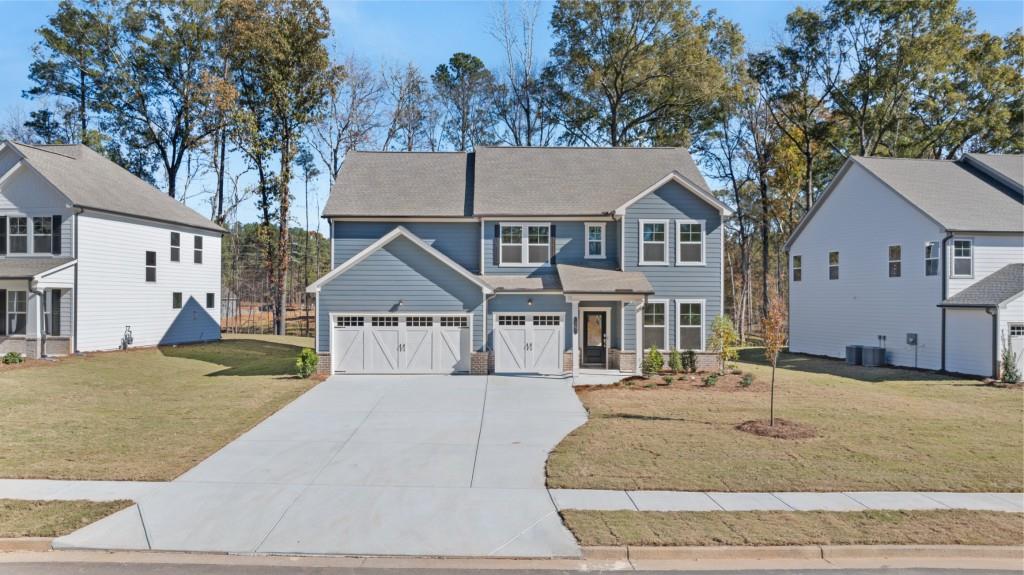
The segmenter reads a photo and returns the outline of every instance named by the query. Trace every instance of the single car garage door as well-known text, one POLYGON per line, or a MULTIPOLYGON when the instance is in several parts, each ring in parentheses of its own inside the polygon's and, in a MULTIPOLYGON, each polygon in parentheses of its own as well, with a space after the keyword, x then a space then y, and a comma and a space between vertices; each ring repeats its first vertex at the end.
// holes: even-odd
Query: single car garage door
POLYGON ((471 340, 470 319, 468 314, 450 315, 406 314, 377 314, 373 315, 334 315, 331 355, 335 372, 352 373, 455 373, 469 370, 471 340))
POLYGON ((563 318, 561 314, 496 314, 494 330, 495 372, 504 373, 524 373, 563 374, 562 359, 564 343, 563 318))

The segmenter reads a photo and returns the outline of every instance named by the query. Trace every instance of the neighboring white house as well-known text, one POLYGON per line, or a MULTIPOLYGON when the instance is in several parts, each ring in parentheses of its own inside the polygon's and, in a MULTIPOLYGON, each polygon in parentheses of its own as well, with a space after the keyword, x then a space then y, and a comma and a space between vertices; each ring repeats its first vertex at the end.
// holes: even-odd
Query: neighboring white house
POLYGON ((37 146, 0 141, 0 353, 17 351, 30 357, 219 339, 222 228, 83 145, 37 146))
MULTIPOLYGON (((851 157, 786 243, 790 266, 790 349, 794 352, 843 358, 847 345, 883 346, 889 364, 985 376, 997 375, 1001 348, 1008 342, 1018 350, 1024 347, 1024 185, 1024 156, 968 154, 960 161, 851 157)), ((1024 352, 1019 352, 1018 364, 1024 365, 1024 352)))

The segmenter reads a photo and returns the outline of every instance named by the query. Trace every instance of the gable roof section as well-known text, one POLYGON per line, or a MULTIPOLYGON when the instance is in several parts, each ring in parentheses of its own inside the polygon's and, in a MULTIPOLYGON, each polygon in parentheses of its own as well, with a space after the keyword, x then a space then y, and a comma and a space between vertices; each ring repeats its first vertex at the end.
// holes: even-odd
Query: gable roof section
POLYGON ((1024 291, 1024 263, 1016 263, 1007 265, 954 295, 939 304, 940 307, 993 307, 999 305, 1024 291))
POLYGON ((310 293, 318 293, 321 287, 352 268, 399 237, 403 237, 411 241, 430 255, 437 259, 462 276, 481 287, 485 293, 493 293, 491 286, 479 276, 470 272, 453 260, 412 233, 403 226, 396 226, 393 230, 380 238, 358 253, 336 267, 331 271, 308 286, 305 290, 310 293))
POLYGON ((1024 156, 1008 154, 972 154, 965 154, 965 159, 980 170, 1020 193, 1024 193, 1024 156))
POLYGON ((565 216, 610 214, 673 171, 689 184, 685 187, 698 189, 710 195, 707 184, 685 148, 635 148, 497 147, 483 146, 476 149, 476 181, 473 204, 474 214, 481 216, 509 216, 514 215, 565 216))
POLYGON ((184 204, 177 201, 86 146, 80 144, 70 145, 30 145, 13 142, 7 142, 22 158, 22 162, 34 170, 77 207, 136 217, 220 232, 224 230, 184 204))
POLYGON ((323 217, 463 217, 471 215, 472 201, 472 155, 462 152, 348 152, 323 212, 323 217))
POLYGON ((900 158, 874 158, 850 156, 810 211, 803 217, 785 245, 788 250, 818 209, 828 198, 852 165, 858 165, 947 231, 1024 233, 1023 199, 1010 188, 972 166, 967 160, 956 161, 900 158))
POLYGON ((615 214, 621 216, 625 214, 626 209, 633 204, 649 194, 654 192, 661 188, 669 182, 675 182, 718 210, 724 217, 731 217, 734 213, 727 205, 705 189, 700 188, 684 177, 678 172, 672 172, 616 209, 615 214))
POLYGON ((0 259, 0 279, 31 279, 45 273, 55 271, 77 260, 69 257, 62 258, 42 257, 9 257, 0 259))

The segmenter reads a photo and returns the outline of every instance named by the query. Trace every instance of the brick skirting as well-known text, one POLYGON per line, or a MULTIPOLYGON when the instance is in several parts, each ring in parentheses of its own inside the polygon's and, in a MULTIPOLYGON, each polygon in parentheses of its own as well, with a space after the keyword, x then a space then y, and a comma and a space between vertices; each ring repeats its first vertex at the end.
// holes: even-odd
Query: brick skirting
POLYGON ((475 375, 486 375, 493 372, 493 362, 492 355, 488 352, 473 352, 471 355, 471 359, 470 374, 475 375))
POLYGON ((618 355, 618 369, 623 372, 630 373, 635 373, 637 365, 636 360, 636 353, 632 351, 619 350, 618 355))
POLYGON ((330 358, 330 353, 318 353, 317 374, 326 375, 331 375, 330 358))
POLYGON ((571 373, 573 370, 573 355, 571 351, 564 351, 563 354, 563 373, 571 373))

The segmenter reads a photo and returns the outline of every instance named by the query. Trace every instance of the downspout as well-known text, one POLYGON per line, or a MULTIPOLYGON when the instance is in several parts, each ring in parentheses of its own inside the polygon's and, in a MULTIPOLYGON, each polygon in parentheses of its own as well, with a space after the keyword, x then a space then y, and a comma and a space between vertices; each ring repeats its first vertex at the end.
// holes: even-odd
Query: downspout
POLYGON ((84 210, 79 207, 74 209, 72 220, 72 250, 73 256, 76 261, 74 266, 73 295, 73 305, 72 316, 73 320, 72 333, 72 344, 69 352, 72 354, 78 353, 78 307, 79 285, 78 277, 79 263, 77 262, 79 255, 79 216, 84 210))
POLYGON ((990 307, 985 310, 992 318, 992 374, 993 379, 999 379, 998 350, 999 345, 998 330, 998 308, 994 307, 990 307))
MULTIPOLYGON (((947 243, 955 235, 951 232, 947 232, 941 243, 941 285, 940 303, 944 301, 947 297, 948 289, 948 272, 947 268, 948 262, 947 243)), ((941 371, 946 371, 946 319, 947 311, 945 307, 941 307, 941 330, 940 343, 941 371)))

